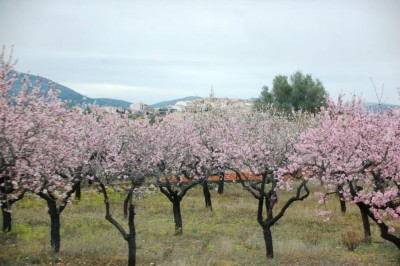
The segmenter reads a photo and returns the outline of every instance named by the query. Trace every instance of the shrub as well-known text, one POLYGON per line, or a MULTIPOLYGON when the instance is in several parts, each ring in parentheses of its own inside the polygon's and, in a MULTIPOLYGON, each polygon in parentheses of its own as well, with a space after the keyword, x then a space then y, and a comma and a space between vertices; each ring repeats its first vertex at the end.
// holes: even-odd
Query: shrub
POLYGON ((343 245, 346 246, 349 251, 355 251, 356 248, 361 244, 363 240, 362 239, 358 234, 353 231, 347 231, 343 233, 342 233, 340 237, 340 240, 343 245))

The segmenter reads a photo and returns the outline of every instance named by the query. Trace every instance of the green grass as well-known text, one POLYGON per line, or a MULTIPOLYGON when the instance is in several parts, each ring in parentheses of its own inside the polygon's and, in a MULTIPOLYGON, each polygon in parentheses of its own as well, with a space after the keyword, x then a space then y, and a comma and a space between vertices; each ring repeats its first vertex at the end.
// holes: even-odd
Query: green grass
MULTIPOLYGON (((332 221, 326 224, 319 218, 315 216, 315 210, 319 208, 316 197, 312 195, 303 202, 296 202, 279 222, 272 228, 275 256, 274 260, 266 259, 264 242, 261 229, 256 220, 257 201, 237 184, 227 184, 224 196, 212 191, 213 212, 205 208, 201 187, 193 188, 182 201, 183 236, 174 236, 174 227, 171 204, 164 195, 158 192, 143 199, 136 200, 137 255, 138 265, 213 265, 218 266, 243 265, 400 265, 400 252, 394 245, 380 238, 378 228, 372 223, 373 241, 371 245, 362 244, 353 253, 340 243, 340 235, 347 231, 355 231, 362 236, 362 225, 357 208, 349 205, 346 215, 340 214, 338 200, 332 197, 329 204, 334 213, 332 221)), ((105 219, 104 207, 102 195, 93 190, 84 190, 81 201, 67 207, 61 216, 61 252, 56 256, 50 253, 49 219, 44 201, 30 195, 13 206, 13 232, 5 234, 0 232, 0 265, 127 265, 127 244, 117 230, 105 219)), ((110 196, 114 217, 127 228, 127 223, 122 214, 123 195, 110 192, 110 196)), ((279 200, 279 204, 284 204, 284 199, 292 195, 286 191, 279 200)))

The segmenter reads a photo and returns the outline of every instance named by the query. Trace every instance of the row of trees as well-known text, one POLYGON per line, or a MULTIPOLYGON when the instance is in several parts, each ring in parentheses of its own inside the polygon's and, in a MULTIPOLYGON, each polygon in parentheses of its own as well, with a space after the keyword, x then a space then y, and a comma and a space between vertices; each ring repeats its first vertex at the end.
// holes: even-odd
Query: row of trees
POLYGON ((258 205, 257 220, 262 228, 266 246, 266 257, 273 257, 273 246, 271 228, 294 202, 306 199, 310 193, 308 183, 316 179, 331 191, 339 192, 341 200, 357 204, 362 213, 378 224, 383 237, 400 247, 400 239, 393 234, 393 223, 399 220, 400 211, 399 178, 399 154, 400 114, 398 110, 376 115, 369 113, 355 100, 350 104, 328 102, 327 107, 317 116, 294 112, 289 116, 270 108, 263 112, 245 113, 228 113, 224 112, 202 113, 177 119, 166 118, 161 122, 151 123, 147 120, 134 122, 124 115, 108 113, 95 106, 67 107, 65 103, 57 99, 55 91, 44 95, 40 91, 40 84, 30 84, 25 78, 21 92, 17 95, 9 95, 9 89, 18 76, 13 70, 12 58, 6 60, 3 51, 0 57, 0 198, 3 215, 3 231, 11 230, 11 206, 28 192, 36 194, 47 202, 51 226, 51 247, 53 252, 60 251, 60 216, 74 195, 79 195, 81 183, 88 179, 98 184, 104 197, 105 217, 119 232, 128 245, 129 255, 129 265, 136 265, 136 235, 134 217, 133 190, 146 179, 153 178, 160 190, 172 204, 176 235, 183 234, 183 221, 180 209, 183 198, 190 189, 197 185, 203 186, 206 207, 212 209, 211 193, 208 189, 207 180, 210 175, 219 175, 222 183, 225 172, 234 172, 242 185, 256 200, 258 205), (113 216, 108 196, 107 183, 123 179, 129 181, 130 185, 123 207, 127 220, 127 227, 113 216), (293 195, 277 209, 277 202, 281 190, 293 191, 293 195), (255 181, 248 180, 249 174, 260 177, 255 181))

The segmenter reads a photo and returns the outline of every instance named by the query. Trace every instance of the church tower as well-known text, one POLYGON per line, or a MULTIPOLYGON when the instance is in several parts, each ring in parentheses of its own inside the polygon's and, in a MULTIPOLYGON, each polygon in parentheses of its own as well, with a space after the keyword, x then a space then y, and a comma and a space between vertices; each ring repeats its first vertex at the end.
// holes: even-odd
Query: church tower
POLYGON ((215 97, 213 86, 211 86, 210 95, 209 94, 210 101, 212 101, 216 98, 215 97))

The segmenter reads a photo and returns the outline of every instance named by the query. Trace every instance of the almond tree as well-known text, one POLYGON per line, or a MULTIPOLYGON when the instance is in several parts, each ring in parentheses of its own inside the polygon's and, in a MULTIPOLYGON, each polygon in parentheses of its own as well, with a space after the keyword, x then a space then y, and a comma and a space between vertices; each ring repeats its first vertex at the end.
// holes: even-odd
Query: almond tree
POLYGON ((0 57, 0 84, 1 92, 0 103, 0 197, 3 213, 3 230, 11 230, 11 220, 10 207, 17 200, 21 199, 26 191, 34 193, 46 201, 51 222, 51 247, 53 252, 58 252, 60 248, 60 214, 65 208, 76 188, 76 180, 80 180, 80 168, 83 155, 79 149, 85 137, 82 133, 81 109, 77 108, 67 108, 66 103, 58 100, 56 90, 51 90, 45 94, 41 91, 40 82, 31 85, 27 77, 22 78, 22 87, 19 93, 15 95, 10 94, 10 88, 17 78, 18 74, 13 68, 10 60, 4 60, 4 49, 0 57))
POLYGON ((190 189, 204 181, 204 176, 200 176, 196 174, 196 170, 200 167, 201 160, 194 151, 199 148, 198 136, 195 132, 192 118, 188 117, 180 120, 165 119, 163 123, 153 124, 151 133, 154 140, 154 159, 157 165, 158 186, 160 190, 168 199, 172 203, 175 227, 175 235, 181 235, 183 232, 183 224, 180 204, 183 198, 190 189))
POLYGON ((210 208, 212 210, 211 194, 209 190, 208 179, 211 176, 219 176, 218 185, 218 193, 221 194, 223 193, 225 167, 226 163, 223 156, 223 152, 221 144, 224 140, 225 135, 223 131, 226 127, 227 117, 229 115, 221 110, 214 110, 207 113, 201 113, 194 118, 194 124, 196 137, 199 142, 193 151, 199 162, 196 168, 194 169, 197 176, 203 177, 204 181, 202 182, 203 190, 203 196, 204 194, 206 208, 210 208))
POLYGON ((353 97, 352 102, 345 104, 340 96, 337 103, 329 101, 328 108, 322 108, 319 126, 309 130, 301 136, 301 140, 296 146, 296 154, 291 157, 292 171, 299 168, 306 169, 311 177, 320 179, 327 189, 334 190, 339 187, 345 201, 356 204, 361 211, 365 237, 369 243, 371 235, 368 218, 375 222, 379 228, 383 238, 393 243, 400 249, 400 238, 393 234, 394 230, 393 223, 400 220, 400 176, 399 172, 400 166, 400 109, 375 114, 363 107, 359 99, 353 97))
POLYGON ((60 247, 60 236, 59 232, 60 222, 60 214, 64 209, 74 191, 74 183, 75 177, 69 169, 74 169, 77 164, 77 153, 74 147, 73 136, 77 126, 72 117, 79 115, 78 110, 74 109, 66 109, 64 105, 53 96, 41 96, 38 88, 34 88, 31 93, 24 89, 16 96, 10 98, 11 103, 8 107, 8 111, 4 116, 2 131, 2 139, 6 144, 2 148, 3 165, 7 166, 4 170, 2 176, 5 184, 13 183, 12 193, 5 194, 5 203, 9 208, 11 200, 20 199, 26 190, 38 195, 47 202, 49 215, 51 219, 51 247, 54 252, 58 252, 60 247))
POLYGON ((30 92, 28 92, 30 85, 27 78, 23 78, 21 91, 16 95, 10 95, 10 89, 19 74, 13 70, 13 65, 4 59, 4 48, 0 58, 1 71, 0 78, 1 85, 0 122, 0 181, 1 193, 0 197, 3 213, 3 230, 7 231, 11 230, 11 205, 23 197, 24 193, 33 187, 29 183, 34 180, 31 174, 38 174, 43 168, 44 157, 40 153, 44 143, 42 138, 48 133, 46 127, 52 123, 47 121, 45 113, 50 105, 45 101, 51 101, 51 98, 46 98, 39 94, 40 88, 36 87, 30 92))
POLYGON ((4 46, 0 56, 0 205, 2 210, 3 224, 3 232, 11 231, 12 226, 11 207, 15 202, 23 198, 26 191, 18 186, 18 179, 16 179, 15 166, 21 154, 26 153, 26 146, 35 142, 34 134, 37 126, 33 120, 30 127, 27 126, 24 120, 20 121, 24 116, 23 112, 17 111, 16 105, 14 101, 8 97, 10 88, 18 76, 13 70, 12 56, 7 60, 4 53, 5 51, 4 46), (20 132, 25 127, 24 133, 16 136, 19 139, 12 138, 14 132, 20 132), (16 143, 22 143, 17 146, 16 143), (28 145, 20 145, 25 143, 28 145))
MULTIPOLYGON (((78 148, 80 131, 79 127, 80 123, 79 116, 79 110, 75 109, 67 109, 62 106, 51 106, 49 112, 45 114, 47 123, 43 124, 45 131, 41 137, 42 142, 36 158, 42 166, 34 172, 28 173, 28 183, 22 186, 36 194, 46 201, 51 222, 51 247, 53 252, 59 252, 60 248, 60 215, 70 201, 73 194, 81 177, 81 173, 79 169, 81 155, 78 148)), ((51 102, 50 104, 56 104, 56 102, 51 102)))
POLYGON ((263 230, 263 234, 266 247, 266 255, 269 259, 274 257, 271 227, 276 224, 276 222, 282 218, 286 211, 294 202, 303 200, 309 196, 309 190, 307 186, 307 179, 298 176, 288 177, 281 173, 280 168, 286 166, 287 158, 287 154, 291 152, 293 144, 300 132, 307 126, 310 119, 306 120, 301 114, 294 113, 291 119, 271 109, 264 113, 243 114, 232 119, 228 125, 227 136, 224 149, 230 158, 227 162, 231 170, 235 172, 237 177, 245 190, 247 190, 258 202, 257 220, 263 230), (293 190, 293 184, 297 184, 294 195, 287 200, 280 209, 276 210, 280 189, 293 190), (251 181, 247 178, 249 174, 259 177, 259 181, 251 181), (299 179, 296 183, 293 179, 299 179))
POLYGON ((119 232, 128 245, 128 265, 136 265, 136 233, 134 217, 135 211, 133 200, 133 190, 140 185, 148 177, 154 175, 158 160, 154 156, 154 139, 152 139, 151 126, 148 121, 138 122, 134 124, 124 115, 106 113, 95 107, 91 112, 97 121, 89 131, 96 130, 97 137, 92 140, 91 145, 93 148, 92 156, 89 162, 89 177, 99 185, 104 198, 105 210, 105 219, 113 225, 119 232), (123 203, 124 218, 128 218, 128 229, 126 230, 121 222, 116 219, 112 214, 111 207, 106 184, 118 180, 125 180, 130 182, 130 186, 125 200, 123 203))

